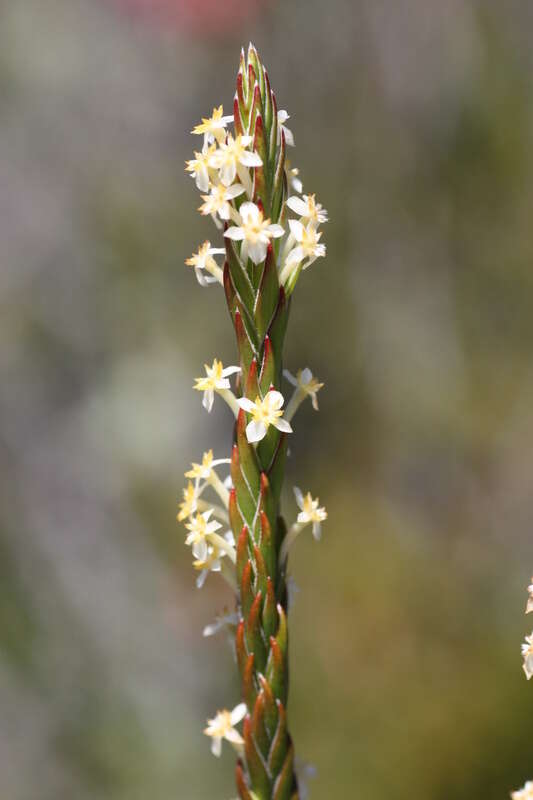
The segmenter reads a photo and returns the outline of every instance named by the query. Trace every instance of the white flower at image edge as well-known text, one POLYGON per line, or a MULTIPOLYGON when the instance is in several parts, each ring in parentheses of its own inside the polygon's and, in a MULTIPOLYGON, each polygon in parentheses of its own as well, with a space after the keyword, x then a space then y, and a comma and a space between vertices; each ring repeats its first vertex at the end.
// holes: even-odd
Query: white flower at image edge
POLYGON ((528 587, 528 591, 529 595, 526 607, 526 614, 533 612, 533 578, 532 576, 531 583, 528 587))
POLYGON ((248 424, 246 428, 246 434, 248 442, 253 443, 258 442, 264 438, 270 425, 272 425, 282 432, 287 433, 292 432, 292 428, 289 422, 282 418, 282 407, 284 403, 283 395, 279 392, 275 390, 270 390, 263 399, 257 396, 254 402, 246 398, 240 398, 236 401, 240 407, 252 416, 252 420, 248 424))
POLYGON ((528 780, 522 789, 516 791, 511 793, 512 800, 533 800, 533 782, 529 781, 528 780))
POLYGON ((530 635, 525 637, 525 641, 522 645, 521 649, 522 655, 524 661, 523 666, 524 671, 528 680, 533 677, 533 633, 530 635))
POLYGON ((245 263, 248 257, 256 264, 261 263, 265 259, 270 238, 277 238, 283 236, 285 232, 283 227, 278 224, 271 224, 270 219, 264 219, 263 211, 253 202, 244 202, 239 209, 242 222, 241 226, 233 226, 227 229, 223 236, 236 241, 242 241, 241 256, 245 263))
POLYGON ((215 756, 220 757, 222 748, 222 740, 225 739, 233 744, 242 745, 244 741, 240 733, 233 727, 244 718, 247 712, 246 704, 242 703, 234 708, 231 712, 227 710, 219 711, 213 719, 209 719, 207 726, 204 730, 205 734, 212 738, 211 751, 215 756))

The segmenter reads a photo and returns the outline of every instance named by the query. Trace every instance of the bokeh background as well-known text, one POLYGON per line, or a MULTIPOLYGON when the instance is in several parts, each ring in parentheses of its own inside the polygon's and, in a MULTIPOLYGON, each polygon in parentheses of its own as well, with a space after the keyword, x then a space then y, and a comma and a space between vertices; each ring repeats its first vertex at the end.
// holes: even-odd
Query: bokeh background
MULTIPOLYGON (((322 544, 302 536, 291 561, 299 591, 293 613, 291 723, 299 755, 316 766, 312 798, 498 800, 533 776, 532 691, 521 670, 520 642, 529 629, 523 613, 533 562, 533 224, 533 6, 529 1, 327 0, 200 2, 182 0, 2 0, 0 9, 0 795, 11 800, 204 800, 234 796, 232 753, 215 762, 202 731, 207 715, 240 699, 225 636, 204 640, 200 630, 230 599, 215 575, 198 592, 176 513, 185 468, 210 445, 223 457, 230 446, 230 419, 220 402, 208 418, 191 387, 204 362, 217 356, 233 364, 236 349, 220 290, 202 290, 182 261, 213 231, 196 212, 198 193, 182 168, 194 145, 189 129, 220 101, 230 110, 240 45, 254 40, 268 67, 281 107, 289 110, 304 184, 328 208, 327 259, 318 261, 300 280, 288 334, 287 367, 309 367, 326 382, 317 415, 308 404, 298 415, 287 479, 318 495, 330 512, 322 544)), ((284 506, 289 518, 297 511, 289 489, 284 506)))

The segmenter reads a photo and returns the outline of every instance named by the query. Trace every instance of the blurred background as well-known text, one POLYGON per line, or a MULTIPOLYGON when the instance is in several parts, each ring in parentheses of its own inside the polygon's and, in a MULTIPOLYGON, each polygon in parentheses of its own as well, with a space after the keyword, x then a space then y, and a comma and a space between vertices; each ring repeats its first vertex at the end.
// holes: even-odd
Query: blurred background
MULTIPOLYGON (((523 614, 533 562, 531 523, 533 515, 533 158, 533 5, 525 1, 381 0, 224 0, 3 0, 0 4, 0 699, 0 795, 11 800, 203 800, 234 797, 232 752, 214 760, 202 731, 207 717, 240 698, 226 637, 203 639, 200 631, 230 599, 216 575, 198 592, 183 529, 174 522, 185 469, 209 447, 225 457, 230 447, 230 419, 220 402, 208 418, 191 383, 214 356, 234 364, 235 346, 221 291, 201 289, 182 261, 214 230, 196 211, 199 195, 183 167, 195 144, 188 131, 220 101, 230 111, 240 46, 254 40, 267 66, 281 107, 288 110, 297 148, 290 154, 308 191, 316 191, 332 220, 325 228, 328 257, 315 263, 297 285, 285 361, 292 371, 308 365, 325 383, 317 415, 307 403, 298 414, 287 481, 318 494, 330 513, 321 544, 302 536, 291 560, 299 590, 292 615, 291 725, 299 756, 317 767, 311 796, 387 800, 497 800, 533 777, 532 692, 521 669, 520 643, 531 627, 523 614)), ((283 503, 289 521, 297 510, 289 487, 283 503)))

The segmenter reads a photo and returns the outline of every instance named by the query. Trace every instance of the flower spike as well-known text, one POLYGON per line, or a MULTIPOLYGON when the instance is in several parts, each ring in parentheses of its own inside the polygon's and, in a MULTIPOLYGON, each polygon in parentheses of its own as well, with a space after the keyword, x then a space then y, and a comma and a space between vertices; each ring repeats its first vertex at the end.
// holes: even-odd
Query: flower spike
POLYGON ((196 379, 194 389, 203 393, 203 407, 210 412, 218 393, 230 407, 235 417, 230 459, 214 459, 211 449, 184 474, 189 479, 177 517, 186 524, 186 543, 192 550, 200 587, 211 572, 218 572, 234 592, 236 612, 220 616, 203 630, 206 637, 224 628, 233 633, 243 701, 232 710, 219 711, 205 728, 214 755, 220 756, 224 739, 230 742, 237 752, 236 778, 239 800, 304 800, 305 790, 300 790, 286 708, 288 692, 288 610, 295 589, 287 572, 288 549, 300 532, 309 526, 318 540, 326 513, 317 500, 294 489, 299 509, 295 523, 287 529, 280 507, 291 421, 299 405, 308 397, 317 411, 317 393, 323 386, 306 367, 294 377, 283 369, 283 349, 292 297, 300 275, 326 251, 319 228, 329 217, 314 195, 303 195, 298 171, 286 161, 286 146, 294 147, 294 137, 287 125, 289 113, 279 109, 268 76, 253 44, 241 53, 233 102, 233 118, 226 117, 220 105, 192 131, 203 138, 203 146, 185 166, 201 193, 200 214, 211 217, 220 231, 219 248, 206 241, 187 262, 202 286, 216 282, 222 283, 238 349, 237 366, 226 367, 217 359, 205 367, 205 376, 196 379), (295 388, 286 408, 282 389, 283 374, 295 388), (228 464, 230 476, 224 481, 217 467, 228 464), (207 494, 216 495, 214 504, 207 494))

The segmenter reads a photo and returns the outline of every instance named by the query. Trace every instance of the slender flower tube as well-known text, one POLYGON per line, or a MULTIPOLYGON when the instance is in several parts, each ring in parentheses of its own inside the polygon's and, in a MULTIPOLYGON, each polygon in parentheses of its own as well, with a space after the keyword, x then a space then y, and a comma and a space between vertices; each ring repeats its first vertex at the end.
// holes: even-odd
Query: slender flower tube
POLYGON ((223 739, 231 743, 237 754, 236 781, 239 800, 302 800, 287 714, 288 686, 288 617, 291 577, 288 573, 289 549, 301 531, 310 526, 317 540, 327 513, 311 495, 295 490, 298 511, 292 525, 286 526, 280 508, 288 441, 297 409, 307 397, 318 411, 317 393, 323 386, 306 367, 294 375, 283 371, 283 349, 292 297, 299 278, 315 260, 326 255, 320 228, 329 215, 312 194, 300 196, 302 186, 298 170, 286 161, 286 146, 294 144, 294 136, 287 127, 288 113, 279 109, 267 73, 253 45, 241 55, 231 120, 220 105, 192 131, 203 138, 203 146, 185 166, 202 194, 201 214, 211 218, 220 232, 220 248, 206 241, 188 261, 202 286, 222 284, 238 350, 238 366, 225 367, 216 358, 193 388, 203 393, 203 406, 210 412, 217 393, 231 408, 233 437, 230 459, 214 459, 211 449, 184 474, 188 480, 177 518, 187 526, 186 542, 191 548, 200 587, 211 572, 218 573, 234 591, 235 612, 219 614, 215 623, 205 627, 204 636, 223 629, 234 633, 234 650, 240 678, 241 696, 233 711, 219 711, 205 729, 215 756, 221 756, 223 739), (286 408, 282 388, 283 374, 294 388, 286 408), (219 474, 229 465, 229 477, 219 474))

